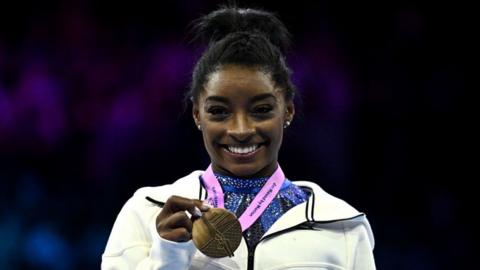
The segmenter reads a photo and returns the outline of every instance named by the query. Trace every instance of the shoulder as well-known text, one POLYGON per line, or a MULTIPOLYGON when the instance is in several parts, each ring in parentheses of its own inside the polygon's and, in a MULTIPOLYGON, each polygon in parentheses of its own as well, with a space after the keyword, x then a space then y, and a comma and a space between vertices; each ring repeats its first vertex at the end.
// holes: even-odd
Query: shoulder
POLYGON ((315 220, 338 220, 345 219, 360 215, 361 213, 349 204, 343 200, 332 195, 323 190, 319 185, 313 182, 307 181, 293 181, 293 183, 301 188, 307 192, 310 196, 311 205, 315 220))
POLYGON ((148 197, 160 202, 165 202, 170 196, 175 195, 190 198, 198 198, 198 192, 200 185, 198 176, 201 174, 201 171, 193 171, 192 173, 177 180, 171 184, 169 184, 158 186, 152 186, 139 188, 129 199, 124 205, 119 216, 129 216, 130 218, 145 219, 149 219, 151 215, 157 212, 159 209, 158 205, 152 203, 145 198, 148 197))
POLYGON ((147 200, 146 197, 149 197, 157 201, 164 202, 172 195, 176 195, 191 198, 199 198, 194 195, 198 194, 198 190, 200 185, 198 176, 201 174, 201 171, 195 171, 177 180, 173 183, 160 186, 148 187, 139 188, 127 202, 123 206, 117 218, 115 226, 126 227, 148 228, 148 224, 157 215, 161 208, 147 200))
POLYGON ((129 203, 134 204, 141 204, 150 203, 145 199, 147 196, 153 199, 161 202, 165 202, 170 196, 175 195, 194 199, 198 199, 198 194, 201 187, 199 177, 204 171, 196 170, 170 184, 163 185, 159 186, 152 186, 139 188, 132 197, 129 201, 129 203))
POLYGON ((104 258, 119 256, 128 249, 136 247, 149 247, 154 239, 152 235, 156 235, 155 222, 155 218, 162 209, 146 199, 147 196, 159 201, 165 202, 170 196, 175 195, 196 198, 193 194, 198 194, 200 171, 194 171, 188 175, 179 179, 171 184, 153 187, 143 187, 137 190, 131 198, 125 203, 117 217, 112 229, 104 254, 104 258))
POLYGON ((346 231, 357 231, 362 232, 369 241, 372 247, 374 246, 374 242, 373 233, 365 213, 359 211, 345 201, 328 193, 317 184, 309 181, 293 181, 293 183, 309 193, 309 198, 306 204, 307 219, 312 222, 320 223, 324 224, 331 223, 341 224, 346 231))

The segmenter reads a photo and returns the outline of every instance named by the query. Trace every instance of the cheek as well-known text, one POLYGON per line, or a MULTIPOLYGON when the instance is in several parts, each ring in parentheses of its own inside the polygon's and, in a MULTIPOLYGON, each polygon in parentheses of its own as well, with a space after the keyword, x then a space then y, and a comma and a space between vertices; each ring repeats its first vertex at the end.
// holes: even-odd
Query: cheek
POLYGON ((210 156, 215 155, 215 148, 211 138, 210 137, 210 133, 206 133, 204 130, 203 135, 203 140, 205 149, 210 156))
POLYGON ((205 144, 209 146, 209 147, 216 142, 219 141, 219 137, 220 138, 222 133, 220 129, 219 128, 212 125, 206 125, 203 130, 203 136, 205 144))
POLYGON ((272 129, 274 130, 273 133, 275 133, 271 136, 274 136, 276 140, 280 143, 281 143, 283 136, 284 129, 283 127, 284 123, 283 122, 283 118, 279 118, 275 123, 275 127, 272 129))
POLYGON ((278 144, 278 149, 282 143, 283 137, 283 127, 278 129, 277 130, 274 135, 271 136, 274 136, 274 139, 277 144, 278 144))
POLYGON ((270 123, 263 125, 264 126, 260 129, 264 132, 263 133, 267 135, 273 143, 277 143, 281 141, 282 140, 283 132, 283 124, 280 120, 276 119, 274 121, 268 122, 270 123))

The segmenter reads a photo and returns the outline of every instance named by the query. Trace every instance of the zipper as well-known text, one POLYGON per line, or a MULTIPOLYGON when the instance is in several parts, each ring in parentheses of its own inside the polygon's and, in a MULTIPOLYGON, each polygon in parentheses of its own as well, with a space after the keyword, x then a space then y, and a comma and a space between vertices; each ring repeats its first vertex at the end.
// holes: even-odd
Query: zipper
POLYGON ((250 248, 248 248, 248 261, 247 270, 254 270, 254 256, 255 250, 259 243, 266 239, 268 239, 283 233, 295 230, 299 230, 305 229, 309 230, 313 229, 315 224, 324 224, 347 220, 356 218, 364 215, 365 214, 361 213, 358 215, 353 217, 342 219, 323 221, 309 221, 301 223, 293 227, 287 228, 276 232, 266 236, 266 237, 260 239, 260 240, 257 244, 250 248))
POLYGON ((252 247, 249 247, 248 250, 248 259, 247 270, 254 270, 254 259, 256 247, 258 246, 258 244, 264 240, 278 235, 289 231, 295 230, 299 227, 300 227, 305 224, 303 223, 302 223, 292 227, 282 230, 278 231, 260 239, 260 241, 252 247))
MULTIPOLYGON (((305 223, 301 223, 297 225, 280 231, 278 231, 260 239, 261 240, 252 247, 248 247, 248 259, 247 270, 254 270, 254 262, 255 250, 258 244, 264 240, 280 234, 289 231, 297 229, 299 227, 305 223)), ((304 190, 309 196, 307 197, 309 197, 313 194, 313 190, 310 188, 301 186, 302 190, 304 190)), ((308 198, 307 203, 306 211, 308 212, 308 204, 310 200, 308 198)), ((308 215, 306 212, 306 216, 307 222, 311 221, 308 219, 308 215)), ((312 208, 312 221, 313 219, 313 206, 312 208)))
POLYGON ((256 246, 252 247, 254 248, 249 248, 248 251, 248 259, 247 270, 253 270, 254 268, 254 254, 256 246))

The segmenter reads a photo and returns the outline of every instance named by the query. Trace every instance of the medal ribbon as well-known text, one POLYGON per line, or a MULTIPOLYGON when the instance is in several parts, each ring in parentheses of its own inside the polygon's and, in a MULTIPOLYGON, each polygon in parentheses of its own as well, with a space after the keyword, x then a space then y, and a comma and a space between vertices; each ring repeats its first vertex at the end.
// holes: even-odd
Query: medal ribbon
MULTIPOLYGON (((242 232, 249 228, 260 216, 265 210, 278 193, 285 179, 285 176, 279 165, 278 165, 276 170, 268 180, 244 212, 239 219, 242 228, 242 232)), ((207 202, 213 206, 219 208, 224 208, 224 193, 213 171, 211 163, 202 176, 203 182, 208 193, 207 202)))

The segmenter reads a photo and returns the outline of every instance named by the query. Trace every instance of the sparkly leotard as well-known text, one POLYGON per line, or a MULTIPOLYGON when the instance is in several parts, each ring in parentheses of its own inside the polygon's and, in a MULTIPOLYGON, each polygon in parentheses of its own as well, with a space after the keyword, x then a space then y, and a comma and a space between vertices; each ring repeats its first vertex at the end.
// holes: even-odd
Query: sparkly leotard
MULTIPOLYGON (((254 224, 243 233, 249 247, 255 246, 267 230, 287 211, 293 207, 307 200, 307 194, 297 186, 292 183, 286 178, 279 192, 260 217, 254 224)), ((268 177, 244 179, 227 176, 215 173, 215 175, 219 182, 223 190, 224 194, 225 208, 234 213, 238 216, 239 218, 263 186, 268 181, 268 177)))

